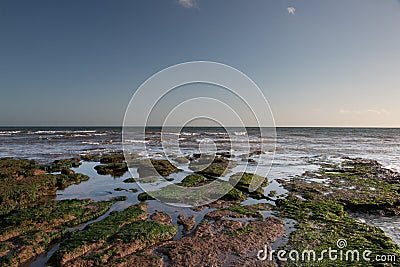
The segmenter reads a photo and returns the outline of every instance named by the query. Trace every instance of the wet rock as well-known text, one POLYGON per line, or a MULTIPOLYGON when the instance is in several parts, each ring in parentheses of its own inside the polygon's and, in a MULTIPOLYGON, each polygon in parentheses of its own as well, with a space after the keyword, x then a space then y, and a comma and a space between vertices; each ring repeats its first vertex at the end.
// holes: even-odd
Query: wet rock
POLYGON ((247 199, 247 198, 246 194, 245 194, 241 191, 235 188, 232 188, 230 191, 223 195, 220 199, 230 201, 243 201, 247 199))
POLYGON ((141 164, 138 168, 138 172, 140 177, 157 176, 161 175, 162 176, 167 176, 173 173, 181 171, 180 169, 179 169, 167 160, 156 159, 152 159, 151 158, 150 163, 145 164, 141 164))
POLYGON ((115 153, 103 154, 100 159, 100 163, 104 164, 119 163, 124 163, 125 161, 125 160, 124 156, 122 152, 117 152, 119 153, 115 153))
POLYGON ((400 196, 398 196, 400 175, 393 171, 383 168, 376 160, 354 159, 347 158, 341 165, 333 164, 325 164, 316 172, 306 172, 303 176, 285 181, 281 181, 288 190, 307 199, 323 199, 337 201, 343 204, 348 210, 379 214, 388 216, 400 214, 400 196), (317 177, 321 182, 314 181, 317 177))
POLYGON ((22 209, 33 203, 47 199, 55 194, 57 189, 62 189, 72 184, 76 184, 89 179, 89 177, 81 174, 56 174, 58 175, 44 173, 38 169, 43 167, 39 166, 35 161, 29 160, 20 160, 8 158, 2 158, 0 162, 0 215, 6 214, 14 209, 22 209))
POLYGON ((62 169, 61 172, 61 174, 68 175, 76 174, 74 173, 76 172, 70 169, 62 169))
POLYGON ((218 210, 211 212, 207 213, 205 216, 205 218, 212 220, 217 220, 229 218, 244 218, 248 217, 246 215, 231 211, 232 210, 225 209, 221 209, 223 210, 218 210))
POLYGON ((237 173, 231 176, 229 180, 229 181, 234 187, 243 192, 247 193, 252 197, 257 199, 261 199, 265 197, 264 194, 262 186, 263 187, 264 187, 268 185, 268 180, 266 177, 262 177, 256 174, 246 173, 237 173), (259 187, 253 189, 252 191, 250 187, 252 183, 253 183, 260 186, 259 187))
POLYGON ((134 182, 141 183, 154 183, 158 181, 159 179, 159 177, 155 176, 148 176, 148 177, 132 178, 134 181, 134 182))
POLYGON ((157 221, 163 224, 168 225, 172 225, 172 221, 171 217, 167 214, 163 212, 158 211, 156 210, 150 217, 151 220, 157 221))
POLYGON ((271 190, 268 194, 269 197, 276 197, 277 193, 275 190, 271 190))
POLYGON ((189 167, 189 168, 197 173, 202 174, 207 176, 216 177, 222 176, 230 172, 230 168, 235 166, 235 164, 227 159, 220 157, 204 157, 196 159, 195 159, 190 162, 189 167))
MULTIPOLYGON (((123 228, 139 220, 143 220, 147 218, 147 213, 142 209, 145 209, 143 205, 134 205, 121 212, 111 212, 109 216, 103 220, 90 224, 82 230, 71 233, 71 235, 65 242, 61 244, 59 250, 54 254, 50 260, 53 263, 60 266, 76 266, 81 264, 83 260, 90 260, 85 256, 93 255, 94 250, 103 253, 103 249, 109 249, 110 247, 107 242, 112 238, 116 240, 122 239, 127 237, 125 231, 127 230, 123 228), (124 229, 124 233, 120 231, 124 229), (120 233, 118 237, 116 235, 120 233)), ((109 256, 107 257, 100 257, 102 261, 103 259, 108 260, 109 256)), ((92 266, 97 264, 92 262, 92 266)))
POLYGON ((221 157, 227 158, 231 158, 235 156, 230 153, 231 152, 225 151, 222 151, 218 152, 215 154, 221 157))
POLYGON ((181 186, 190 187, 197 186, 203 184, 206 180, 204 176, 200 174, 190 174, 183 179, 180 184, 181 186))
POLYGON ((134 205, 123 211, 111 213, 110 216, 101 221, 92 224, 80 231, 72 233, 70 238, 63 243, 51 259, 56 265, 65 266, 136 266, 148 263, 163 263, 162 258, 152 253, 148 248, 156 244, 162 245, 164 242, 173 238, 177 231, 177 226, 171 225, 169 216, 163 213, 157 212, 151 216, 154 220, 147 220, 147 213, 143 210, 145 205, 134 205))
POLYGON ((210 202, 212 202, 219 198, 239 199, 243 199, 243 195, 239 193, 239 194, 232 190, 232 186, 227 182, 219 179, 212 180, 212 182, 208 181, 201 184, 203 186, 184 187, 174 184, 168 185, 164 187, 159 190, 151 192, 153 196, 161 201, 171 203, 183 203, 187 205, 198 206, 210 202))
POLYGON ((89 200, 72 200, 52 201, 29 208, 14 212, 0 218, 0 262, 2 266, 17 266, 28 262, 41 253, 45 252, 49 247, 52 242, 63 237, 67 234, 69 228, 83 223, 96 218, 105 213, 116 200, 102 202, 93 202, 89 200))
POLYGON ((76 168, 80 166, 81 165, 80 158, 70 158, 68 159, 60 159, 56 160, 52 163, 48 165, 44 165, 40 168, 42 168, 48 172, 59 172, 63 169, 76 168))
MULTIPOLYGON (((356 220, 349 217, 343 206, 340 202, 336 201, 313 199, 303 199, 292 194, 284 199, 280 199, 276 201, 277 206, 276 210, 278 211, 277 215, 296 220, 295 231, 290 234, 288 242, 283 249, 302 251, 306 249, 313 249, 317 255, 321 255, 322 251, 336 245, 337 240, 345 239, 351 241, 347 243, 346 249, 351 250, 355 249, 360 250, 381 251, 379 252, 389 255, 397 252, 399 247, 390 240, 382 230, 374 226, 361 223, 356 220)), ((327 266, 332 262, 325 258, 314 265, 316 266, 327 266)), ((366 264, 362 266, 374 266, 366 264)))
POLYGON ((162 247, 158 248, 161 252, 167 254, 170 260, 171 266, 233 266, 234 262, 246 259, 251 266, 264 266, 267 262, 262 262, 257 259, 257 255, 258 251, 271 243, 284 233, 282 221, 270 218, 264 221, 255 221, 245 222, 226 220, 219 220, 212 222, 205 219, 199 224, 192 234, 182 237, 180 240, 172 242, 162 247))
POLYGON ((253 160, 255 159, 249 158, 242 158, 242 162, 243 161, 250 163, 255 163, 258 161, 253 160))
POLYGON ((139 194, 138 195, 138 200, 140 201, 153 200, 156 199, 148 194, 149 193, 144 192, 139 194))
POLYGON ((84 161, 95 162, 95 161, 99 161, 100 159, 100 155, 98 154, 92 154, 89 153, 81 155, 81 159, 84 161))
POLYGON ((94 167, 98 174, 103 175, 111 175, 114 177, 120 177, 124 175, 128 170, 128 166, 124 163, 109 163, 111 164, 106 164, 98 165, 94 167))
POLYGON ((128 178, 123 181, 125 183, 135 183, 136 182, 135 178, 128 178))
POLYGON ((186 232, 186 233, 190 231, 194 228, 195 224, 196 224, 194 216, 191 216, 187 218, 183 215, 179 214, 181 215, 178 215, 178 219, 177 223, 184 226, 184 232, 186 232))
POLYGON ((189 160, 185 157, 173 157, 173 160, 180 164, 184 164, 189 162, 189 160))

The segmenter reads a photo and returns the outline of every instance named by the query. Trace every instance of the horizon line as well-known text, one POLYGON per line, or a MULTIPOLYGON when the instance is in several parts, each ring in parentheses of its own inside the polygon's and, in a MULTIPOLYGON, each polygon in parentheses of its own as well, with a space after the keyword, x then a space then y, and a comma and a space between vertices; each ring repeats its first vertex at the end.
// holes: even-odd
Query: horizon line
MULTIPOLYGON (((173 126, 151 125, 145 126, 131 125, 133 126, 111 125, 0 125, 0 128, 22 128, 26 127, 47 128, 57 128, 66 127, 77 128, 81 127, 102 128, 100 127, 107 128, 112 128, 135 127, 158 127, 156 128, 165 127, 172 127, 176 128, 180 127, 185 128, 200 128, 204 127, 211 128, 237 128, 241 127, 248 128, 272 128, 275 126, 226 126, 226 127, 211 125, 210 126, 204 125, 184 126, 186 127, 178 126, 179 125, 173 126)), ((278 125, 274 128, 349 128, 372 129, 396 129, 400 128, 400 126, 339 126, 323 125, 319 126, 314 125, 308 126, 310 125, 278 125)))

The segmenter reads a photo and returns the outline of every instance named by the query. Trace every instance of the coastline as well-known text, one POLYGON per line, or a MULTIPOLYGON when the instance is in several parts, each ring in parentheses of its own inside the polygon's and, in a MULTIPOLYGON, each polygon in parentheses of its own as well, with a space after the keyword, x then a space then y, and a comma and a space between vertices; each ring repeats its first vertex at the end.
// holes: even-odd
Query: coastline
MULTIPOLYGON (((264 265, 269 261, 259 261, 257 254, 264 246, 270 248, 276 242, 281 243, 277 249, 295 249, 299 251, 312 247, 320 250, 325 247, 334 246, 337 239, 346 238, 350 249, 367 248, 374 252, 398 255, 399 247, 380 229, 349 216, 349 212, 371 213, 380 216, 396 216, 399 212, 395 193, 389 194, 398 190, 399 174, 383 168, 377 161, 345 158, 342 164, 322 164, 316 172, 306 172, 300 177, 280 181, 287 193, 277 194, 265 189, 257 196, 248 192, 248 182, 239 183, 238 192, 231 196, 196 208, 170 208, 156 200, 139 201, 140 188, 126 181, 126 170, 114 172, 125 162, 119 153, 57 161, 44 165, 24 160, 7 160, 7 175, 13 167, 14 179, 31 181, 30 177, 63 178, 56 195, 52 187, 45 187, 51 193, 43 194, 57 199, 33 199, 26 205, 20 201, 11 212, 4 210, 1 222, 3 227, 2 238, 2 264, 13 266, 19 262, 28 264, 56 244, 60 244, 48 263, 58 266, 71 266, 83 261, 108 265, 132 266, 133 262, 143 266, 144 264, 182 266, 204 263, 204 255, 208 255, 207 264, 264 265), (61 218, 74 218, 81 217, 78 221, 61 221, 60 230, 49 230, 56 234, 33 253, 25 243, 25 253, 21 253, 13 240, 24 239, 35 247, 43 236, 43 232, 36 236, 23 227, 25 219, 41 230, 47 222, 42 217, 45 212, 53 209, 61 213, 52 219, 61 218), (92 202, 84 199, 92 195, 86 191, 75 190, 80 197, 76 200, 70 200, 62 195, 71 188, 84 187, 99 177, 103 177, 105 181, 119 181, 125 184, 120 191, 115 191, 92 202), (126 236, 136 227, 150 227, 147 231, 158 233, 153 236, 142 235, 126 236), (88 179, 76 179, 80 170, 88 170, 88 166, 91 172, 88 179), (71 234, 70 230, 89 220, 94 220, 90 225, 71 234), (23 215, 39 212, 41 219, 37 221, 29 216, 24 219, 23 215), (94 166, 106 165, 111 172, 101 173, 94 166), (81 218, 82 210, 89 209, 96 212, 81 218), (280 241, 289 229, 284 225, 293 225, 285 242, 280 241), (68 209, 64 211, 62 207, 72 206, 71 201, 75 207, 72 214, 68 209), (99 221, 95 219, 107 212, 108 216, 99 221), (319 234, 315 235, 315 225, 319 225, 319 234), (366 194, 369 189, 368 198, 361 198, 366 194), (81 238, 92 235, 90 240, 81 238), (26 233, 33 238, 29 242, 26 233), (101 209, 92 205, 102 205, 101 209), (68 177, 75 185, 71 186, 68 177), (372 190, 371 183, 377 187, 372 190), (134 187, 136 191, 128 191, 134 187), (328 181, 330 186, 324 186, 328 181)), ((186 186, 199 186, 208 180, 183 180, 186 186)), ((314 266, 329 266, 329 261, 323 261, 314 266)), ((282 265, 275 257, 271 263, 282 265)), ((163 172, 165 166, 157 170, 163 172)), ((167 177, 176 171, 172 170, 167 177)))

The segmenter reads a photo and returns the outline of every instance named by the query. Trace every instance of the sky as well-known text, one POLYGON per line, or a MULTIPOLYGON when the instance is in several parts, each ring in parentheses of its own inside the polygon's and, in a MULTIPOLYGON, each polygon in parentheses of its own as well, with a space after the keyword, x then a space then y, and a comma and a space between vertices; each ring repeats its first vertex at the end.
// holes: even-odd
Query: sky
MULTIPOLYGON (((217 0, 120 0, 116 1, 96 0, 35 1, 1 0, 0 8, 0 126, 81 126, 122 125, 125 111, 132 96, 140 85, 151 76, 165 68, 183 62, 200 60, 218 62, 234 67, 247 75, 259 86, 269 103, 277 126, 400 127, 400 12, 400 2, 396 0, 301 0, 217 0)), ((192 86, 186 91, 202 89, 192 86)))

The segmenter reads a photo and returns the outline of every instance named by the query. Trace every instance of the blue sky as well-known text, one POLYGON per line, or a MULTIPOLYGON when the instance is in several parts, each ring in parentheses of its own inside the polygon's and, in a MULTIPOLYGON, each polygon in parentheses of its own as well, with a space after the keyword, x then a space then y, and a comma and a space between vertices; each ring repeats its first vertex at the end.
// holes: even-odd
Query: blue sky
POLYGON ((310 0, 257 0, 251 1, 225 0, 179 0, 105 1, 101 0, 37 1, 3 0, 0 4, 0 125, 121 125, 124 113, 130 98, 138 86, 153 74, 169 66, 186 61, 207 60, 228 64, 244 72, 258 84, 270 103, 277 125, 282 126, 400 126, 400 29, 400 2, 395 0, 338 0, 332 1, 310 0), (295 7, 295 12, 289 13, 287 7, 295 7))

